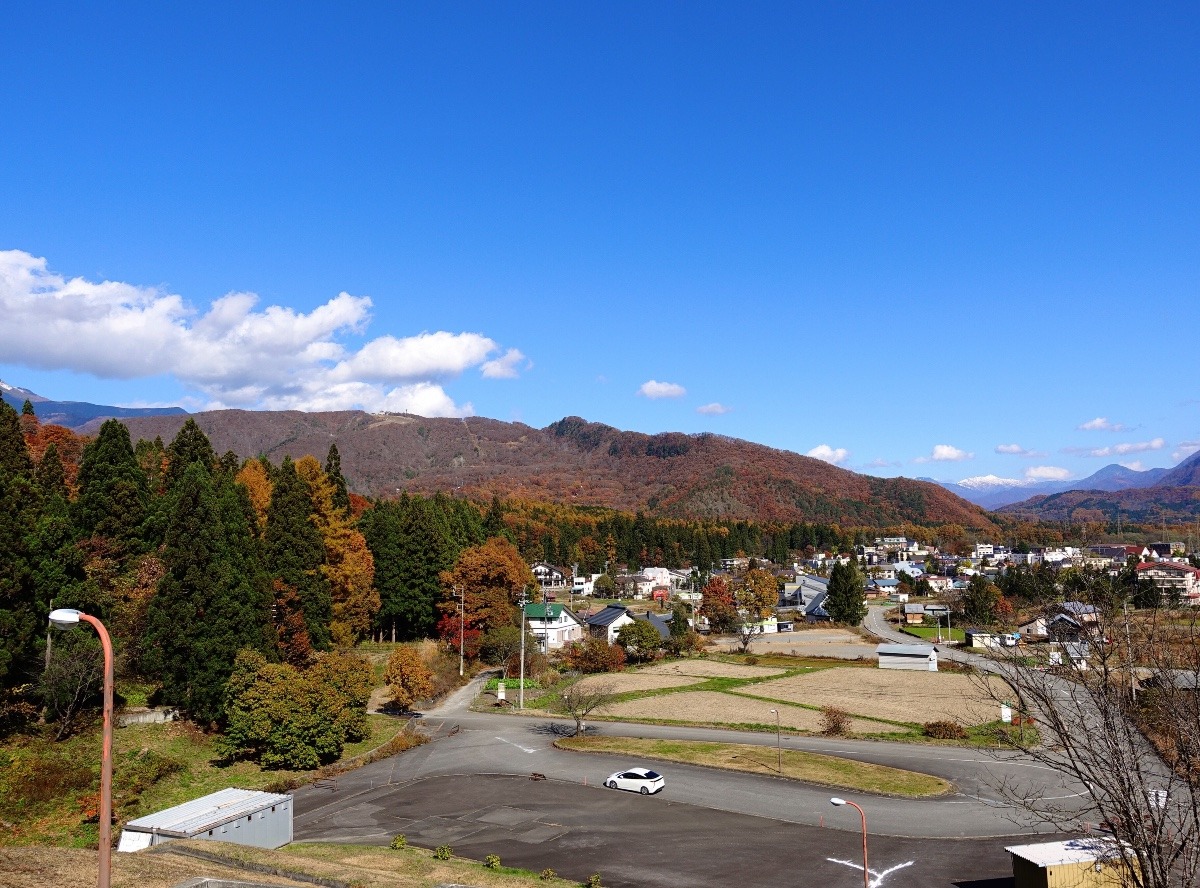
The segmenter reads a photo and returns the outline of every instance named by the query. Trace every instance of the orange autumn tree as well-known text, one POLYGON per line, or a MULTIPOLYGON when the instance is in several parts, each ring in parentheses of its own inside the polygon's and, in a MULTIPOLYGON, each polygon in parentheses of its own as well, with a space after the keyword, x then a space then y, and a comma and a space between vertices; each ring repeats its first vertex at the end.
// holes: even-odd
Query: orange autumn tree
POLYGON ((317 460, 311 456, 305 456, 296 462, 296 473, 304 480, 308 488, 313 510, 313 520, 321 535, 325 550, 325 563, 320 567, 330 586, 332 608, 331 635, 338 645, 351 645, 368 634, 373 617, 380 607, 379 593, 374 586, 374 561, 363 535, 355 528, 349 515, 334 504, 334 486, 317 460))
POLYGON ((471 656, 475 655, 480 637, 488 630, 516 624, 518 603, 523 591, 529 589, 531 602, 540 598, 540 591, 529 567, 516 547, 504 537, 492 537, 482 544, 463 550, 453 568, 441 574, 443 598, 438 606, 440 613, 437 630, 439 637, 457 649, 459 642, 459 601, 453 596, 456 589, 463 594, 464 647, 471 656))
POLYGON ((236 482, 245 487, 256 516, 258 527, 260 530, 266 526, 267 513, 271 498, 273 486, 266 468, 260 460, 256 459, 247 462, 238 472, 235 477, 236 482))

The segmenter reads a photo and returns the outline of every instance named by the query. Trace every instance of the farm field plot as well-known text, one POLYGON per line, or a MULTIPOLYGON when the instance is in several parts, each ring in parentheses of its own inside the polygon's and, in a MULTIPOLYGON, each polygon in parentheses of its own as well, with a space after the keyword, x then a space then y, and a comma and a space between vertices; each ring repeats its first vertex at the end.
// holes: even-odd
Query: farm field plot
MULTIPOLYGON (((681 691, 681 692, 622 702, 598 710, 598 714, 617 717, 726 724, 757 724, 773 726, 775 721, 770 704, 725 693, 706 691, 681 691)), ((821 712, 789 706, 779 706, 780 722, 783 727, 815 732, 821 730, 821 712)), ((886 724, 854 717, 850 725, 850 731, 866 733, 877 733, 889 730, 886 724)))
POLYGON ((616 693, 679 687, 684 687, 704 682, 707 678, 682 675, 670 675, 647 673, 624 673, 593 675, 585 678, 578 682, 579 687, 589 690, 601 685, 610 685, 616 693))
POLYGON ((997 707, 974 678, 962 674, 870 669, 833 668, 756 684, 743 690, 756 696, 818 706, 835 706, 857 715, 906 722, 923 722, 947 719, 966 725, 985 723, 996 717, 997 707))
POLYGON ((639 674, 674 675, 696 676, 706 678, 756 678, 783 675, 787 670, 779 668, 735 664, 712 660, 686 660, 658 664, 642 669, 639 674))

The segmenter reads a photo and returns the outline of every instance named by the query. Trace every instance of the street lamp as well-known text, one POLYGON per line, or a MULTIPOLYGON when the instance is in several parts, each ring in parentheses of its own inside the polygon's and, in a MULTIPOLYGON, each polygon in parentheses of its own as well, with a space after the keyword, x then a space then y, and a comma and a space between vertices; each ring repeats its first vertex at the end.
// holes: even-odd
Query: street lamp
POLYGON ((114 671, 112 646, 108 632, 99 619, 73 608, 60 608, 52 611, 49 616, 49 622, 59 629, 72 629, 82 621, 91 624, 99 634, 104 656, 103 704, 103 733, 99 833, 99 861, 98 888, 109 888, 111 873, 112 770, 113 702, 114 671))
POLYGON ((870 888, 869 879, 867 848, 867 830, 865 813, 861 807, 854 802, 835 797, 830 799, 831 804, 835 806, 842 806, 849 805, 855 808, 860 814, 862 823, 863 845, 863 858, 864 888, 870 888))
POLYGON ((458 600, 460 616, 460 670, 459 668, 460 679, 464 674, 464 619, 465 593, 459 591, 455 586, 452 596, 458 600))
POLYGON ((777 772, 782 774, 781 759, 781 738, 780 715, 779 711, 775 708, 768 710, 776 715, 777 729, 777 772))
POLYGON ((519 603, 521 612, 520 635, 520 670, 519 693, 519 709, 523 710, 524 706, 524 687, 525 665, 525 622, 527 598, 527 587, 523 587, 519 603))

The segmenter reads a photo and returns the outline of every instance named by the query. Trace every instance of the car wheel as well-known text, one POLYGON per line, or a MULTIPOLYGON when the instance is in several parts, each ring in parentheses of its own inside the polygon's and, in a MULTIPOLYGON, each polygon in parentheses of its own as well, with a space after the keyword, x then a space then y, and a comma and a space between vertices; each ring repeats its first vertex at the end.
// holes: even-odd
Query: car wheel
POLYGON ((616 789, 617 785, 615 781, 610 780, 605 784, 608 788, 612 789, 616 789))
POLYGON ((644 795, 645 795, 649 794, 649 790, 648 787, 644 786, 640 788, 640 793, 644 795))

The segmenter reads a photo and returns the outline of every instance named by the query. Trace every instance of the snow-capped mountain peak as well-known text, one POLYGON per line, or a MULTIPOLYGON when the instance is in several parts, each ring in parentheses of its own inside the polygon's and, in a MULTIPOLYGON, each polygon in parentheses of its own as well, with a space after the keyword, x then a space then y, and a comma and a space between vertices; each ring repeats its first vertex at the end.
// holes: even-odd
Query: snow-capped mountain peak
POLYGON ((993 474, 969 477, 956 482, 960 486, 973 490, 986 490, 1002 488, 1021 488, 1030 486, 1039 483, 1035 480, 1007 478, 1000 477, 993 474))

